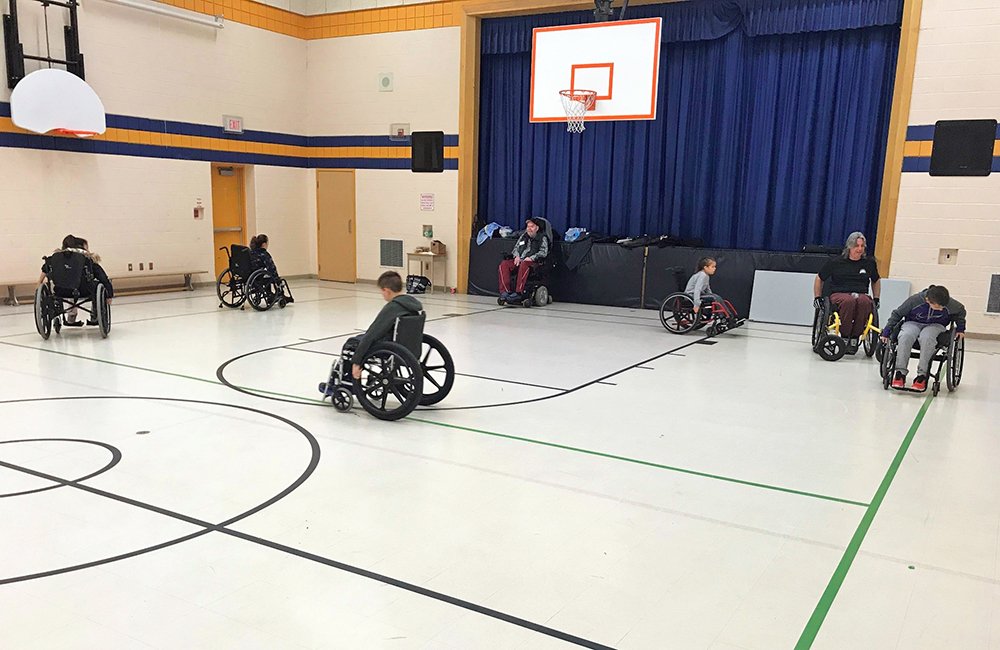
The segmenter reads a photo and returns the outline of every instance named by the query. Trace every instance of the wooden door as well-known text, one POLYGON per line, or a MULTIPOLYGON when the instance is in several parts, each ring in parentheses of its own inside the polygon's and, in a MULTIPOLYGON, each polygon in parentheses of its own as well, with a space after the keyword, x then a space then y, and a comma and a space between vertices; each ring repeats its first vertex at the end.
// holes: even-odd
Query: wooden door
POLYGON ((319 170, 317 176, 318 275, 320 279, 352 283, 356 281, 356 246, 355 175, 354 170, 319 170))
POLYGON ((211 168, 212 174, 212 207, 214 234, 215 264, 216 277, 229 266, 226 252, 218 249, 236 244, 246 245, 248 240, 245 230, 245 207, 244 168, 232 165, 213 164, 211 168))

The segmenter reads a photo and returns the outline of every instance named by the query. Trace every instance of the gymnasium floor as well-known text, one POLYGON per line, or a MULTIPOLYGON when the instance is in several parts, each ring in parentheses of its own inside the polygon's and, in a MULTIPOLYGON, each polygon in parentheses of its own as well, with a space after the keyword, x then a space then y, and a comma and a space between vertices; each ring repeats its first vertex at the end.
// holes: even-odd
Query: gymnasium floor
POLYGON ((498 308, 491 298, 425 295, 429 332, 447 343, 460 374, 448 399, 397 424, 318 405, 316 389, 345 338, 367 325, 383 303, 373 286, 299 281, 293 307, 265 312, 220 310, 212 290, 117 299, 111 336, 103 341, 94 328, 72 329, 43 342, 35 331, 30 306, 0 308, 0 648, 380 648, 457 649, 569 647, 759 649, 792 648, 1000 648, 1000 345, 970 339, 962 386, 937 397, 883 392, 875 363, 861 356, 828 364, 809 351, 807 329, 753 324, 710 340, 666 333, 653 312, 557 303, 541 309, 498 308))

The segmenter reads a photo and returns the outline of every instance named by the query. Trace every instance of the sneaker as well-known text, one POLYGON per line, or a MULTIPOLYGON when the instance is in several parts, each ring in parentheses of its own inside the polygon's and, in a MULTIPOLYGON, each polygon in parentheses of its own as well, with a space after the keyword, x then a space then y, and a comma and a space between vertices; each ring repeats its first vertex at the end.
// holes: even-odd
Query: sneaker
POLYGON ((79 327, 84 326, 82 322, 78 320, 64 320, 64 326, 75 327, 79 327))
POLYGON ((896 371, 891 383, 892 388, 905 388, 905 374, 899 371, 896 371))
POLYGON ((926 390, 927 382, 927 375, 921 374, 914 378, 912 386, 914 390, 922 391, 926 390))
POLYGON ((98 321, 96 319, 90 318, 86 323, 86 325, 91 326, 96 326, 98 325, 98 321))
POLYGON ((859 348, 859 341, 856 339, 850 339, 846 341, 847 354, 853 355, 857 353, 859 348))

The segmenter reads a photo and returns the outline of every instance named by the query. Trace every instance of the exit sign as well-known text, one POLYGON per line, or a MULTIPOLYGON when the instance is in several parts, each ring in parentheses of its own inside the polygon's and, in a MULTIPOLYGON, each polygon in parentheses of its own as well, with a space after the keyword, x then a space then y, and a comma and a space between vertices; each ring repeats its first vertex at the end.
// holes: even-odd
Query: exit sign
POLYGON ((224 122, 224 131, 227 133, 241 134, 244 132, 243 121, 243 117, 233 116, 224 116, 223 120, 224 122))

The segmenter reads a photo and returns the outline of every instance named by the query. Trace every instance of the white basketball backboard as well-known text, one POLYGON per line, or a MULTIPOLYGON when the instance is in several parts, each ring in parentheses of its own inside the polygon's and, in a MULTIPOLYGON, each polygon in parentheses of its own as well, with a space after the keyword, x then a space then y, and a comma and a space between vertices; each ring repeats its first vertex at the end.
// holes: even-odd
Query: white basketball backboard
POLYGON ((655 120, 657 99, 661 23, 661 18, 631 20, 539 28, 533 29, 530 108, 529 118, 531 122, 565 121, 567 117, 558 91, 569 89, 594 90, 597 94, 595 105, 586 115, 586 120, 655 120))
POLYGON ((94 90, 84 81, 75 75, 61 69, 43 68, 26 76, 18 82, 11 95, 11 120, 17 127, 41 134, 57 131, 79 135, 103 134, 106 130, 106 117, 104 105, 94 90))

